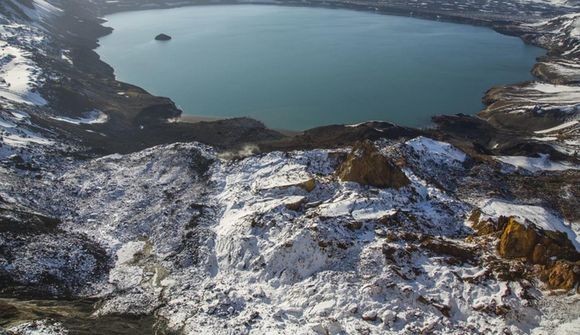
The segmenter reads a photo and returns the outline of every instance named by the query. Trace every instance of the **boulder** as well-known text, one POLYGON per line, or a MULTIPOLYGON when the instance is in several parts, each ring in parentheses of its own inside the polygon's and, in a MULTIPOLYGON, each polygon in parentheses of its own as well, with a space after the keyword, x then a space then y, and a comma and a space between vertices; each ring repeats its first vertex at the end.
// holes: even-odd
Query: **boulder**
POLYGON ((298 197, 297 199, 287 203, 286 204, 286 208, 291 209, 289 210, 297 211, 301 209, 302 207, 306 202, 306 198, 304 197, 298 197))
POLYGON ((580 253, 577 252, 574 246, 565 233, 561 232, 543 230, 532 224, 521 224, 512 217, 508 218, 505 224, 507 218, 503 217, 498 220, 498 227, 504 227, 500 239, 498 246, 498 252, 502 257, 509 258, 526 258, 526 260, 533 264, 547 265, 551 259, 560 259, 574 262, 580 259, 580 253))
POLYGON ((365 312, 362 315, 362 319, 366 321, 376 321, 377 319, 377 312, 373 310, 365 312))
POLYGON ((168 35, 162 33, 158 35, 155 38, 155 40, 160 41, 168 41, 172 39, 172 37, 168 35))
POLYGON ((315 189, 316 185, 316 180, 313 178, 311 178, 299 184, 298 186, 302 188, 308 192, 312 192, 315 189))
POLYGON ((507 258, 519 258, 524 257, 526 258, 531 257, 538 239, 538 235, 535 229, 530 226, 519 224, 514 218, 510 218, 501 236, 498 246, 498 251, 501 256, 507 258))
POLYGON ((569 290, 575 287, 580 281, 580 264, 567 261, 558 260, 550 267, 545 270, 543 274, 543 278, 547 285, 551 289, 558 289, 569 290))
MULTIPOLYGON (((501 257, 509 259, 524 259, 528 265, 534 264, 534 273, 546 284, 547 288, 569 290, 580 285, 580 254, 566 234, 562 232, 545 230, 529 222, 521 224, 513 217, 500 216, 497 220, 489 219, 482 219, 480 210, 475 210, 469 217, 472 227, 478 236, 496 234, 500 237, 496 248, 501 257)), ((503 280, 513 280, 510 269, 515 265, 511 263, 502 273, 503 280)), ((520 269, 516 273, 520 275, 526 270, 520 269)), ((524 263, 520 264, 525 267, 524 263)))
POLYGON ((401 169, 380 153, 372 143, 366 141, 357 143, 345 160, 339 167, 337 171, 337 175, 341 180, 346 181, 355 182, 364 185, 368 185, 381 188, 398 188, 406 186, 411 183, 401 169))

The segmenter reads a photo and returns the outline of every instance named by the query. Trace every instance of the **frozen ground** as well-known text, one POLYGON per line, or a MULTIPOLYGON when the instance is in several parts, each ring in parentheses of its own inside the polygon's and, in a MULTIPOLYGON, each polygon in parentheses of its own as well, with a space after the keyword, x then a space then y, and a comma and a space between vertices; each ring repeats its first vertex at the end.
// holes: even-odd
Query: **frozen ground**
MULTIPOLYGON (((464 240, 471 229, 464 223, 474 206, 419 176, 435 169, 463 171, 467 155, 447 143, 419 136, 405 143, 377 142, 378 149, 392 159, 414 162, 403 167, 412 184, 400 189, 380 189, 337 180, 335 171, 345 150, 320 150, 270 153, 233 161, 221 161, 212 148, 195 143, 160 146, 130 155, 113 155, 70 166, 53 176, 33 192, 52 194, 36 201, 36 206, 61 218, 63 230, 72 236, 88 236, 104 248, 114 261, 107 280, 93 283, 84 294, 100 295, 104 300, 97 314, 155 312, 167 320, 169 327, 191 333, 314 334, 362 332, 388 334, 427 332, 436 334, 501 333, 526 334, 545 322, 540 309, 528 296, 541 297, 541 293, 526 283, 504 281, 488 275, 475 282, 466 278, 478 278, 488 271, 475 245, 464 240), (450 243, 468 256, 464 259, 424 246, 433 239, 437 243, 450 243), (502 306, 510 311, 506 314, 489 313, 490 306, 502 306)), ((540 207, 511 205, 500 200, 490 200, 480 207, 488 216, 515 215, 547 229, 562 230, 576 236, 560 218, 540 207)), ((27 266, 27 272, 40 273, 50 260, 31 262, 23 261, 14 266, 27 266)), ((4 188, 1 197, 17 199, 19 191, 4 188)))
MULTIPOLYGON (((578 222, 568 222, 546 200, 547 195, 535 194, 538 199, 518 199, 505 183, 506 178, 526 176, 525 183, 548 177, 570 179, 569 187, 574 187, 577 165, 543 156, 487 156, 478 158, 442 140, 425 137, 372 142, 380 153, 401 169, 411 182, 403 188, 378 188, 340 180, 335 172, 351 148, 303 150, 254 154, 249 149, 244 158, 195 142, 168 144, 125 155, 89 156, 78 142, 65 141, 58 131, 39 126, 38 118, 76 128, 111 124, 107 113, 90 109, 77 118, 48 112, 40 92, 45 74, 34 57, 46 48, 45 34, 38 27, 12 22, 0 24, 0 110, 0 213, 2 220, 15 225, 14 231, 0 231, 0 273, 22 284, 51 294, 101 298, 94 316, 110 314, 153 314, 171 329, 190 334, 418 334, 574 334, 579 326, 579 298, 574 291, 555 296, 536 278, 506 279, 501 269, 521 270, 521 262, 498 259, 493 238, 474 241, 469 216, 479 208, 484 219, 514 216, 523 223, 565 233, 578 249, 578 222), (58 223, 38 225, 51 217, 58 223)), ((529 132, 538 142, 549 143, 572 155, 578 143, 578 86, 570 83, 531 82, 504 96, 539 114, 555 110, 562 115, 561 121, 529 132)), ((542 31, 546 43, 561 43, 566 57, 558 58, 558 71, 577 71, 571 58, 577 50, 578 18, 573 15, 528 26, 542 31)), ((67 334, 66 327, 50 320, 25 323, 10 330, 24 334, 67 334)), ((44 1, 36 0, 37 10, 23 9, 38 23, 60 12, 44 1)), ((67 49, 58 57, 72 67, 67 49)), ((570 7, 573 1, 557 2, 570 7)))

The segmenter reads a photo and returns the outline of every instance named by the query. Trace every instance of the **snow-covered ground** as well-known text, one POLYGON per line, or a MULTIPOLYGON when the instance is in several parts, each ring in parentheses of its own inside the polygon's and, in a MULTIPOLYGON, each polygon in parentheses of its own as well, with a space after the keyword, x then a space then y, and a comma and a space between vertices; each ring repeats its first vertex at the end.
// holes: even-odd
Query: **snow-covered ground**
MULTIPOLYGON (((47 103, 38 92, 45 74, 35 62, 31 50, 45 43, 41 29, 14 23, 0 25, 0 115, 0 206, 59 218, 58 231, 25 237, 7 238, 0 232, 0 243, 16 255, 10 263, 0 256, 0 270, 36 288, 47 275, 55 280, 50 292, 102 298, 95 315, 152 313, 165 320, 170 328, 189 334, 459 334, 476 333, 545 334, 574 333, 578 328, 578 299, 559 299, 539 290, 543 284, 526 280, 502 280, 489 263, 499 261, 493 247, 477 244, 470 238, 472 231, 466 219, 479 207, 484 218, 514 216, 523 223, 531 223, 544 229, 565 232, 579 251, 578 223, 565 221, 551 207, 503 198, 509 194, 501 185, 486 185, 488 176, 507 176, 521 168, 533 173, 573 173, 579 167, 571 163, 553 161, 546 157, 497 156, 504 169, 491 159, 478 161, 449 143, 422 136, 405 140, 373 142, 379 152, 402 169, 411 184, 400 188, 378 188, 340 180, 335 172, 351 148, 324 149, 256 154, 249 150, 243 159, 228 159, 228 154, 199 143, 177 143, 154 147, 132 154, 76 159, 73 148, 66 146, 54 131, 34 125, 34 113, 47 103)), ((577 142, 579 94, 578 85, 531 82, 516 89, 512 99, 526 102, 539 113, 557 107, 566 114, 561 123, 531 133, 536 141, 567 143, 566 151, 577 142)), ((535 24, 534 29, 553 29, 554 40, 574 41, 578 36, 578 17, 563 17, 564 27, 554 28, 553 20, 535 24)), ((108 115, 93 109, 80 117, 48 116, 56 124, 107 124, 108 115)), ((64 326, 43 320, 11 329, 23 333, 66 334, 64 326)), ((35 0, 36 10, 21 8, 37 22, 60 12, 44 0, 35 0)), ((577 71, 575 62, 558 61, 559 71, 577 71)), ((576 44, 564 45, 568 56, 579 50, 576 44)), ((69 51, 57 56, 71 66, 69 51)))
MULTIPOLYGON (((20 103, 41 106, 48 102, 38 93, 38 89, 43 83, 42 70, 33 59, 33 52, 40 52, 45 39, 45 34, 42 29, 34 25, 17 22, 9 22, 2 24, 0 19, 0 106, 10 103, 20 103)), ((35 11, 17 2, 15 3, 19 8, 36 22, 40 22, 48 16, 58 15, 59 11, 53 6, 43 0, 35 0, 35 11)))
POLYGON ((95 110, 84 113, 82 117, 73 118, 61 116, 50 117, 53 119, 59 121, 77 125, 86 124, 95 124, 104 123, 108 121, 108 116, 103 112, 96 110, 95 110))
POLYGON ((545 154, 539 154, 539 157, 513 156, 495 156, 494 158, 504 163, 514 167, 518 169, 523 169, 531 172, 552 171, 575 170, 580 170, 580 165, 572 163, 566 162, 555 162, 549 159, 549 155, 545 154))
MULTIPOLYGON (((485 329, 492 333, 524 334, 539 326, 544 319, 527 295, 541 297, 540 292, 516 282, 507 282, 488 276, 484 264, 469 256, 464 260, 423 247, 427 242, 450 243, 468 256, 478 247, 464 240, 470 229, 464 223, 474 206, 421 177, 425 171, 460 173, 468 156, 450 144, 420 136, 407 142, 376 141, 379 151, 394 160, 403 159, 410 163, 402 168, 412 184, 398 189, 376 188, 339 180, 334 173, 348 149, 281 152, 255 155, 239 160, 224 160, 210 147, 195 143, 164 145, 128 155, 113 155, 70 166, 34 192, 52 194, 35 203, 45 211, 57 214, 63 221, 62 228, 70 234, 89 236, 103 246, 114 259, 107 281, 93 283, 89 294, 103 297, 104 302, 96 314, 157 312, 174 329, 182 329, 185 333, 240 334, 332 334, 366 332, 373 334, 423 333, 444 334, 463 334, 485 329), (510 310, 505 316, 489 313, 492 306, 510 310)), ((538 206, 516 206, 497 199, 480 205, 487 216, 515 215, 547 229, 563 230, 575 235, 561 219, 538 206)), ((37 262, 28 272, 40 273, 44 262, 37 262)), ((14 190, 0 195, 14 198, 14 190)), ((30 264, 25 257, 17 264, 30 264)))
POLYGON ((7 43, 0 40, 0 98, 8 100, 12 102, 38 105, 42 105, 46 104, 46 100, 36 91, 35 87, 39 80, 41 70, 34 62, 29 59, 30 53, 16 47, 11 46, 7 43))

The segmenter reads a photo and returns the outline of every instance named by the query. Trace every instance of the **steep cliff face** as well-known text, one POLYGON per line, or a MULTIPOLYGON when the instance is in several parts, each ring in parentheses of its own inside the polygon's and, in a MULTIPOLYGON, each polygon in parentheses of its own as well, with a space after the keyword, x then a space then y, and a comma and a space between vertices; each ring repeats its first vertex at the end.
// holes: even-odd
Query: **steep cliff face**
POLYGON ((580 117, 580 69, 578 65, 580 61, 580 14, 571 14, 539 22, 505 27, 518 35, 528 42, 541 46, 549 50, 548 54, 539 59, 532 72, 541 80, 514 85, 501 86, 489 90, 484 99, 488 106, 479 115, 498 127, 527 133, 531 142, 535 142, 539 145, 549 145, 558 152, 574 156, 579 150, 578 138, 580 130, 578 121, 580 117))

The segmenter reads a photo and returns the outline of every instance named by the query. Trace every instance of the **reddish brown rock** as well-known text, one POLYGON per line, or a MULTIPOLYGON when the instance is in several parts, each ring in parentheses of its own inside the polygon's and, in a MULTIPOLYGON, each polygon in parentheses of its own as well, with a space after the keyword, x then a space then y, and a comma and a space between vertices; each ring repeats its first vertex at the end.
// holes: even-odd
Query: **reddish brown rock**
POLYGON ((368 185, 383 188, 398 188, 406 186, 410 184, 409 180, 400 168, 380 153, 372 143, 368 142, 360 142, 353 147, 352 151, 338 169, 337 174, 341 180, 355 182, 364 185, 368 185))
POLYGON ((312 178, 308 180, 297 185, 308 192, 312 192, 315 188, 316 186, 316 182, 314 178, 312 178))
MULTIPOLYGON (((579 284, 580 276, 580 253, 577 252, 574 246, 565 233, 544 230, 531 224, 526 225, 518 223, 512 216, 506 220, 497 248, 499 255, 505 258, 524 258, 528 263, 542 265, 536 273, 549 289, 558 289, 569 290, 575 287, 579 284)), ((503 225, 500 221, 498 227, 503 225)))
POLYGON ((565 261, 559 260, 554 263, 554 265, 545 270, 544 274, 546 283, 549 289, 558 289, 569 290, 575 287, 579 284, 580 280, 580 266, 577 261, 576 263, 565 261))
POLYGON ((491 219, 481 220, 481 212, 479 209, 475 209, 471 214, 468 220, 471 224, 473 228, 478 236, 482 236, 497 233, 501 233, 509 221, 508 217, 501 216, 495 221, 491 219))
POLYGON ((500 256, 507 258, 530 258, 534 250, 538 237, 536 230, 530 226, 523 225, 517 222, 514 218, 510 218, 500 238, 498 249, 500 256))
POLYGON ((530 262, 534 264, 546 265, 552 260, 560 259, 574 262, 580 259, 580 255, 576 250, 574 246, 565 233, 552 231, 548 231, 538 228, 531 224, 527 225, 520 224, 513 217, 508 219, 507 223, 501 235, 498 247, 498 252, 502 257, 509 258, 525 258, 530 262))
POLYGON ((532 263, 537 264, 545 265, 547 263, 548 259, 546 249, 544 245, 542 244, 536 244, 533 251, 532 256, 532 263))

